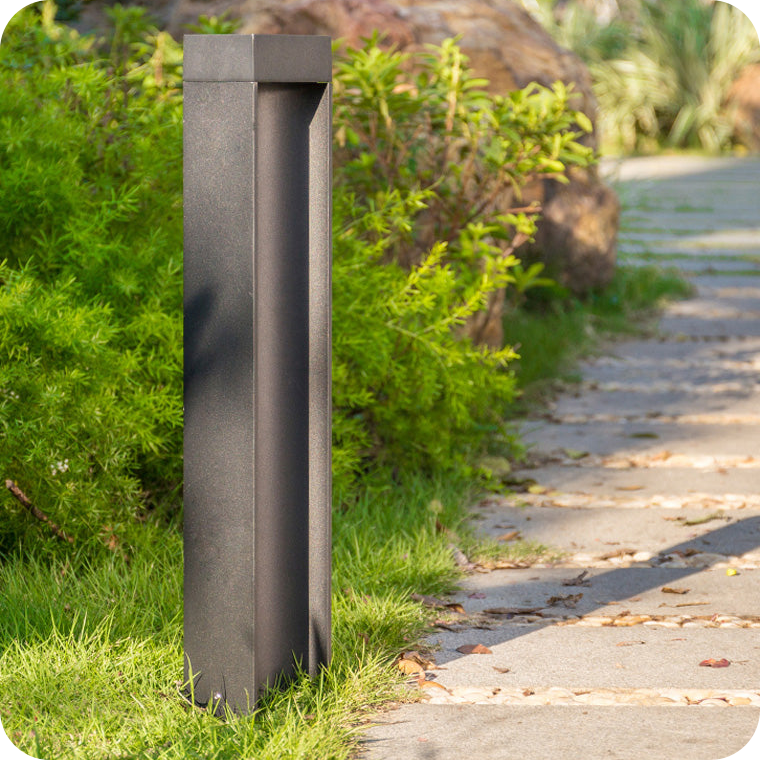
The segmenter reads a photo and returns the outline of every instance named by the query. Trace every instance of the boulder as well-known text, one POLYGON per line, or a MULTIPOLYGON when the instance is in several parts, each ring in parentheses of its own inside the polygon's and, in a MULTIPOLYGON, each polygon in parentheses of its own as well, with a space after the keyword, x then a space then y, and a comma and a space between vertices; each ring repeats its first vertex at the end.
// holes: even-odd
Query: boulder
POLYGON ((609 283, 614 273, 616 262, 616 238, 619 225, 620 205, 617 195, 611 188, 599 181, 595 171, 573 169, 569 172, 570 184, 562 184, 554 180, 543 181, 539 189, 543 213, 534 244, 527 246, 523 253, 526 258, 545 262, 547 273, 576 294, 583 294, 609 283))
POLYGON ((727 104, 732 115, 735 138, 753 152, 760 152, 760 64, 753 64, 746 67, 732 85, 727 96, 727 104))

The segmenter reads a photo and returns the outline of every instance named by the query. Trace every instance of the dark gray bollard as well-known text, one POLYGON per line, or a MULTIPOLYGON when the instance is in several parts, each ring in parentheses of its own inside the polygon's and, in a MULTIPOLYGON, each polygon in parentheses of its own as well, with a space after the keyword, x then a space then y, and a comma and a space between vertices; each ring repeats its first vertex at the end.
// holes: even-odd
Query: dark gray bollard
POLYGON ((331 218, 331 42, 329 37, 277 35, 187 35, 184 39, 184 301, 185 316, 184 605, 185 680, 193 679, 196 704, 220 701, 239 713, 251 710, 264 688, 294 673, 296 660, 312 675, 330 659, 331 549, 330 299, 331 218))

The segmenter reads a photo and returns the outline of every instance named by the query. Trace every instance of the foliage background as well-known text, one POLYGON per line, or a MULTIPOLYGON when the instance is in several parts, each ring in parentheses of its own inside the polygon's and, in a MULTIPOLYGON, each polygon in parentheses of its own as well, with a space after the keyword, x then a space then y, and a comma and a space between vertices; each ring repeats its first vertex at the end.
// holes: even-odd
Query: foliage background
POLYGON ((561 44, 575 51, 589 66, 600 108, 600 127, 606 152, 652 152, 662 148, 698 149, 710 152, 727 151, 741 144, 742 137, 734 128, 728 96, 731 85, 746 66, 760 62, 760 45, 754 25, 739 9, 728 3, 709 0, 612 0, 602 3, 555 0, 522 0, 523 4, 561 44))
MULTIPOLYGON (((106 37, 81 36, 55 20, 55 6, 48 2, 22 11, 7 29, 0 51, 0 236, 3 260, 0 277, 0 475, 14 481, 44 513, 82 545, 118 546, 141 521, 181 519, 182 228, 181 223, 181 49, 167 34, 154 28, 141 8, 114 6, 109 12, 112 28, 106 37)), ((513 252, 533 232, 535 213, 504 213, 501 195, 519 201, 520 186, 536 175, 560 177, 566 163, 586 165, 593 156, 575 140, 590 127, 587 118, 568 109, 568 90, 533 87, 502 98, 488 98, 453 40, 415 60, 380 49, 376 38, 337 57, 335 110, 336 160, 334 203, 334 471, 337 502, 352 500, 360 478, 380 466, 393 473, 465 470, 498 428, 515 390, 511 348, 475 346, 464 329, 472 315, 489 307, 489 295, 508 285, 517 291, 537 282, 535 269, 526 276, 513 252)), ((3 491, 0 551, 30 541, 54 548, 53 534, 3 491)), ((201 31, 219 31, 224 21, 204 19, 201 31)))

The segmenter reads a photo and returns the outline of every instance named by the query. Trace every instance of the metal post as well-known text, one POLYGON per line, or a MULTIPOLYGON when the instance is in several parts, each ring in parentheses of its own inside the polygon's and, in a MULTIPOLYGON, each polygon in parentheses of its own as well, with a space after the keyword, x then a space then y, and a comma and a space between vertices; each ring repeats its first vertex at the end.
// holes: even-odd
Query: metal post
POLYGON ((331 46, 330 37, 278 35, 186 35, 184 41, 184 305, 185 312, 184 613, 185 681, 192 679, 196 704, 218 701, 241 713, 253 709, 261 692, 280 677, 294 674, 296 661, 312 675, 330 659, 331 498, 330 355, 331 159, 331 46))

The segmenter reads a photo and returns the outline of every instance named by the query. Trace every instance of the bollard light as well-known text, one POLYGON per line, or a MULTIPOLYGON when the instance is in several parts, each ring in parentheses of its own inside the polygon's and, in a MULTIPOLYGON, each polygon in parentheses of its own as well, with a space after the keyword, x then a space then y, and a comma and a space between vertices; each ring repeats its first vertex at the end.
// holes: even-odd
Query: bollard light
POLYGON ((329 37, 281 35, 185 35, 184 42, 184 626, 185 678, 198 705, 214 702, 242 713, 252 709, 264 689, 294 674, 297 662, 312 675, 330 659, 331 488, 330 363, 331 153, 331 42, 329 37))

